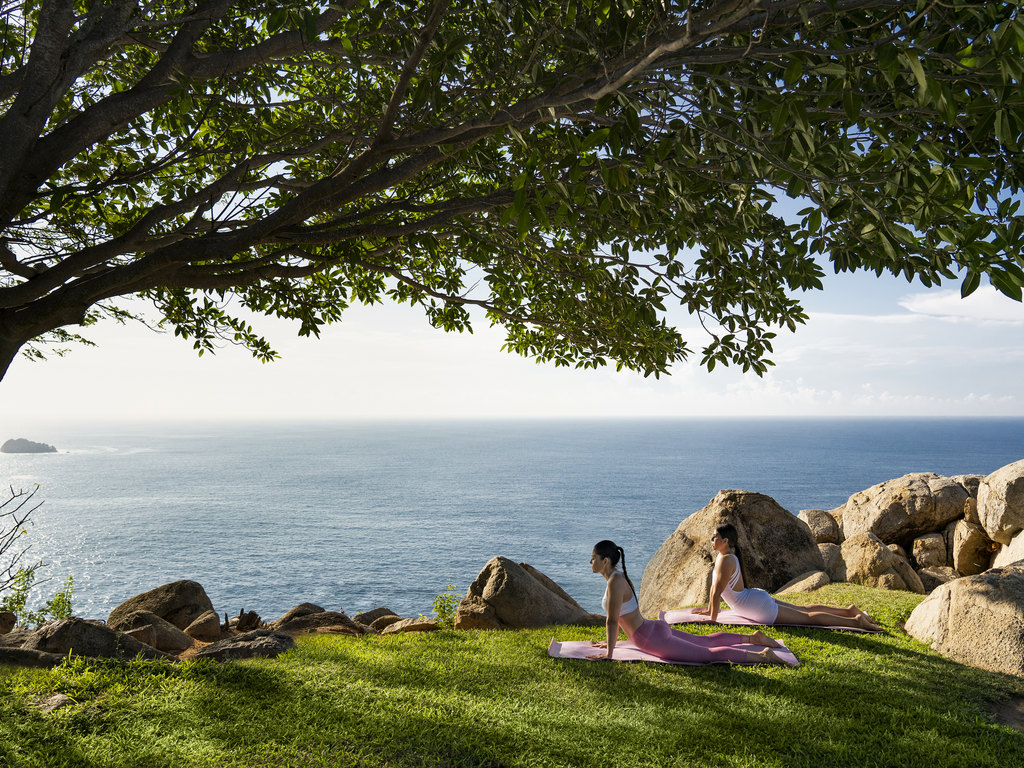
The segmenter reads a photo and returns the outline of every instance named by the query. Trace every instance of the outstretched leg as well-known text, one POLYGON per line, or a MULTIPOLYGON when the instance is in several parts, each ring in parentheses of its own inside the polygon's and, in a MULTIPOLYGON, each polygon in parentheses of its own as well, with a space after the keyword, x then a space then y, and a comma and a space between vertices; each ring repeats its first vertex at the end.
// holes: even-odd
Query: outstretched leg
POLYGON ((838 616, 845 616, 851 618, 867 614, 856 606, 852 604, 844 608, 834 606, 819 604, 795 604, 789 603, 776 599, 777 605, 784 606, 805 611, 813 611, 832 614, 838 616))
POLYGON ((848 616, 814 610, 812 606, 803 606, 779 603, 776 624, 804 625, 813 626, 836 626, 860 629, 872 631, 881 631, 882 629, 863 613, 853 616, 848 616))
POLYGON ((713 647, 737 645, 755 645, 770 648, 779 648, 783 646, 760 630, 747 634, 727 632, 721 632, 699 635, 689 633, 670 627, 672 635, 690 642, 707 647, 713 647))

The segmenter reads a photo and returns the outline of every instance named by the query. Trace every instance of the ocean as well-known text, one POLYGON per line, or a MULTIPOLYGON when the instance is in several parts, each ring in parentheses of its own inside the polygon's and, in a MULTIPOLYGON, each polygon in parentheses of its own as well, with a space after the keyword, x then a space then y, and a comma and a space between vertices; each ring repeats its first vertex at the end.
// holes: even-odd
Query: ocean
POLYGON ((75 578, 75 614, 100 619, 126 598, 169 581, 192 578, 203 585, 220 614, 252 609, 268 620, 305 601, 351 614, 384 605, 404 616, 430 615, 432 598, 451 584, 462 595, 489 558, 498 555, 529 563, 557 581, 587 609, 598 612, 605 582, 589 570, 589 555, 594 542, 609 537, 625 548, 628 571, 638 585, 646 563, 682 520, 703 507, 721 489, 736 488, 768 494, 788 510, 837 507, 855 492, 906 473, 987 474, 1024 456, 1024 420, 722 420, 659 421, 289 423, 81 425, 32 434, 4 435, 55 444, 58 454, 0 454, 0 479, 15 490, 36 487, 40 505, 21 544, 30 546, 27 558, 44 561, 49 582, 36 590, 35 599, 51 594, 70 573, 75 578))

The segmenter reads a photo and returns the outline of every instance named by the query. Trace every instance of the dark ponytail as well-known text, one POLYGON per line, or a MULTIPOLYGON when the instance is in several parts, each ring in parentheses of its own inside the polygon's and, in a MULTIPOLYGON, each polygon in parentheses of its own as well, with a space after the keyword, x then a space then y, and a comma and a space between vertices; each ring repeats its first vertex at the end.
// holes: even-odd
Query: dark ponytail
POLYGON ((592 551, 600 557, 610 559, 613 568, 621 562, 622 566, 623 574, 633 593, 634 598, 638 599, 634 585, 628 575, 625 562, 625 554, 623 548, 608 540, 602 540, 595 545, 592 551))
POLYGON ((726 539, 729 543, 735 554, 739 562, 744 588, 749 588, 750 584, 747 581, 747 574, 748 574, 742 554, 738 545, 738 530, 731 524, 724 524, 716 527, 716 533, 722 538, 726 539))

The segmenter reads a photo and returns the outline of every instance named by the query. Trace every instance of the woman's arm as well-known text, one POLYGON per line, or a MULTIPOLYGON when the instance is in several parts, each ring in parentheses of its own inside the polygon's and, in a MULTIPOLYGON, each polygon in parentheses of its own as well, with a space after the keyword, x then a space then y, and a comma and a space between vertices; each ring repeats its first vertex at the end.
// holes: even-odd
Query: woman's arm
POLYGON ((618 638, 619 626, 619 618, 622 602, 622 583, 624 578, 621 574, 615 573, 610 580, 608 590, 609 602, 606 620, 606 635, 607 639, 606 652, 604 658, 611 659, 613 655, 613 651, 618 638))
POLYGON ((709 598, 708 610, 708 614, 711 620, 716 621, 722 600, 722 593, 727 582, 727 576, 725 573, 725 563, 728 558, 722 557, 718 557, 713 568, 713 575, 709 598))

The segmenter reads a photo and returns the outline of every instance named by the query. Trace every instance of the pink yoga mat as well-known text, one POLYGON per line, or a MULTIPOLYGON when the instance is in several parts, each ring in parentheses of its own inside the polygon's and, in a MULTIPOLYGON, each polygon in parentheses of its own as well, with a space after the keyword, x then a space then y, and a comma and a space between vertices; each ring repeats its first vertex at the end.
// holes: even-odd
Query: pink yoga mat
MULTIPOLYGON (((548 651, 550 656, 557 658, 592 660, 589 656, 599 650, 592 641, 571 641, 559 642, 552 638, 548 651)), ((669 661, 647 653, 637 648, 630 641, 621 641, 616 644, 613 654, 613 661, 644 661, 677 665, 700 666, 701 664, 693 662, 669 661)), ((784 646, 774 650, 789 666, 799 666, 799 662, 793 653, 784 646)), ((763 646, 747 645, 734 646, 744 650, 758 650, 763 646)), ((716 663, 729 663, 727 662, 712 662, 716 663)), ((757 662, 746 662, 752 664, 757 662)))
MULTIPOLYGON (((694 613, 692 608, 659 612, 659 618, 670 624, 705 623, 712 623, 725 625, 746 626, 795 626, 806 627, 811 625, 792 625, 782 624, 766 625, 755 622, 738 615, 730 609, 724 609, 719 611, 717 618, 713 623, 709 616, 694 613)), ((815 626, 812 628, 846 631, 864 633, 879 633, 883 630, 877 631, 839 626, 815 626)))

